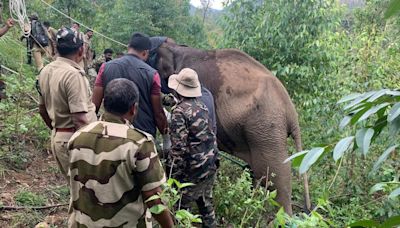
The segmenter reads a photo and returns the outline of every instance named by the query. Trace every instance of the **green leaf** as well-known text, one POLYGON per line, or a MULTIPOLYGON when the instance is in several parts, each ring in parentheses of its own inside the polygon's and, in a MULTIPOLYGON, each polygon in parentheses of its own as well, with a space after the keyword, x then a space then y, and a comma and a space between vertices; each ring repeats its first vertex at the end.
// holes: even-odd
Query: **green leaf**
POLYGON ((393 192, 390 193, 389 198, 393 200, 400 195, 400 188, 395 189, 393 192))
POLYGON ((304 151, 298 152, 292 155, 283 162, 284 163, 286 163, 292 160, 292 163, 293 167, 298 167, 303 159, 306 153, 307 155, 308 151, 307 149, 306 151, 304 151), (298 165, 295 165, 295 162, 296 159, 300 160, 300 162, 297 162, 296 164, 298 163, 298 165))
POLYGON ((181 220, 187 218, 193 218, 191 217, 195 216, 188 211, 183 209, 176 211, 175 216, 178 220, 181 220))
POLYGON ((378 159, 376 163, 374 165, 372 172, 374 172, 378 170, 378 169, 381 165, 381 163, 382 163, 386 160, 390 153, 394 151, 397 147, 399 145, 395 145, 391 147, 386 150, 385 151, 378 159))
POLYGON ((367 103, 365 106, 360 109, 356 111, 352 117, 351 121, 350 121, 352 125, 356 124, 361 117, 363 115, 368 111, 371 109, 372 105, 371 103, 367 103))
POLYGON ((374 130, 370 128, 364 128, 359 130, 358 130, 356 134, 356 142, 361 151, 364 156, 368 153, 372 138, 374 135, 374 130))
POLYGON ((353 228, 360 227, 378 227, 379 225, 379 223, 373 220, 360 220, 362 221, 358 221, 349 225, 349 227, 355 227, 353 228))
POLYGON ((353 108, 370 97, 376 93, 376 91, 371 91, 366 93, 365 93, 361 96, 352 101, 350 104, 347 105, 342 109, 346 110, 352 108, 353 108))
POLYGON ((183 183, 182 185, 181 183, 180 189, 183 188, 191 186, 192 186, 196 185, 192 183, 183 183))
POLYGON ((333 157, 335 161, 336 161, 341 158, 346 150, 348 150, 353 142, 354 138, 354 136, 349 136, 351 137, 347 137, 340 140, 336 145, 333 152, 333 157))
POLYGON ((352 118, 351 116, 345 116, 341 121, 339 127, 340 130, 343 130, 350 122, 352 118))
POLYGON ((300 174, 304 174, 310 168, 312 164, 314 164, 323 153, 325 150, 325 148, 321 147, 317 147, 319 148, 314 148, 309 151, 305 156, 301 163, 299 170, 300 174))
POLYGON ((158 195, 154 195, 150 197, 144 202, 147 203, 154 200, 162 198, 158 195))
POLYGON ((391 17, 400 12, 400 0, 392 0, 389 5, 387 11, 385 13, 385 17, 386 19, 391 17))
POLYGON ((156 214, 161 214, 166 208, 167 210, 167 207, 161 204, 158 204, 154 206, 149 209, 151 213, 156 214))
POLYGON ((386 220, 385 221, 380 227, 381 228, 389 228, 396 227, 400 225, 400 215, 395 216, 391 217, 386 220))
POLYGON ((395 119, 400 115, 400 102, 398 103, 396 103, 391 109, 388 115, 388 119, 387 117, 388 122, 391 122, 395 119))
POLYGON ((367 102, 372 102, 376 100, 386 94, 388 94, 386 93, 390 90, 386 89, 384 89, 379 91, 378 91, 367 100, 367 102))
POLYGON ((385 108, 391 104, 386 102, 381 104, 380 104, 376 106, 375 106, 367 111, 359 118, 357 122, 360 122, 366 119, 380 110, 384 108, 385 108))
POLYGON ((378 183, 376 184, 370 189, 369 194, 372 194, 376 192, 384 190, 384 189, 386 186, 386 184, 384 183, 378 183))
POLYGON ((350 94, 340 99, 337 103, 338 104, 346 102, 351 101, 361 96, 362 95, 364 94, 357 93, 353 93, 351 94, 350 94))
POLYGON ((399 133, 400 129, 400 116, 398 117, 389 124, 389 135, 393 137, 394 137, 399 133))

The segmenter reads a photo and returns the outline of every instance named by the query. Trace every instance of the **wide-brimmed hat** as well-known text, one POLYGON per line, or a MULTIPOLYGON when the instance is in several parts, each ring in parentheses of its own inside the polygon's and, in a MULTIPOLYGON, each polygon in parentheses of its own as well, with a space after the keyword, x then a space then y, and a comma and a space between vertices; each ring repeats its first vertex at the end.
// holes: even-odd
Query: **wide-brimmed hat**
POLYGON ((170 88, 174 90, 179 94, 182 96, 187 97, 201 97, 202 95, 201 90, 201 86, 198 78, 198 74, 192 69, 188 68, 184 68, 178 73, 180 74, 174 74, 169 77, 168 86, 170 88))

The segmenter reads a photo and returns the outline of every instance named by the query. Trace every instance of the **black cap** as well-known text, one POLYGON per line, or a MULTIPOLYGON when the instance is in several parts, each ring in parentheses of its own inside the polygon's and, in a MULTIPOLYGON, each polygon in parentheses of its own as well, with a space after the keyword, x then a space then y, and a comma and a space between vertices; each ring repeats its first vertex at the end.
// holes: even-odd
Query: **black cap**
POLYGON ((83 44, 83 40, 80 39, 77 32, 69 28, 63 27, 65 28, 61 28, 57 33, 57 39, 56 37, 57 42, 57 46, 63 48, 73 48, 73 49, 81 47, 83 44))
POLYGON ((150 38, 146 35, 142 33, 134 33, 131 38, 130 42, 129 43, 129 47, 139 51, 150 50, 151 48, 151 43, 150 38))

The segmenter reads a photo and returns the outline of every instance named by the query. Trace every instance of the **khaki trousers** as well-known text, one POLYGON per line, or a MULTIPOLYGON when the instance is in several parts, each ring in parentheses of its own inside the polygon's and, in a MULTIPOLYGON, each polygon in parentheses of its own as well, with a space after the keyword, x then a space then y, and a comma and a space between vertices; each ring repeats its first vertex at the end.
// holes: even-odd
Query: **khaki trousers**
POLYGON ((35 42, 33 45, 32 51, 32 55, 34 59, 38 72, 39 71, 44 67, 43 58, 42 56, 45 55, 47 56, 46 51, 37 44, 35 42))
POLYGON ((74 134, 71 132, 56 132, 53 128, 51 139, 51 147, 53 155, 56 160, 59 167, 61 171, 69 183, 68 173, 69 169, 69 161, 68 142, 71 137, 74 134))

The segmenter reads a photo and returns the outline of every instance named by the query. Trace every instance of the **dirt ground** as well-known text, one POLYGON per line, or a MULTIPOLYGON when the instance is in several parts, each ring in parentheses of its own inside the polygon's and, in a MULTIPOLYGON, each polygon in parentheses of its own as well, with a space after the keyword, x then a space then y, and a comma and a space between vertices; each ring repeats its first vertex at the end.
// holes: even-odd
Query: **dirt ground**
POLYGON ((67 204, 69 196, 68 187, 65 179, 62 174, 58 171, 58 167, 55 161, 51 155, 45 152, 40 153, 32 157, 32 161, 25 170, 12 170, 6 169, 0 177, 0 227, 32 227, 41 222, 46 222, 51 227, 66 227, 68 206, 64 205, 59 207, 53 207, 46 209, 31 209, 32 206, 37 207, 49 206, 63 204, 67 204), (1 210, 1 207, 26 207, 26 209, 11 210, 1 210))

